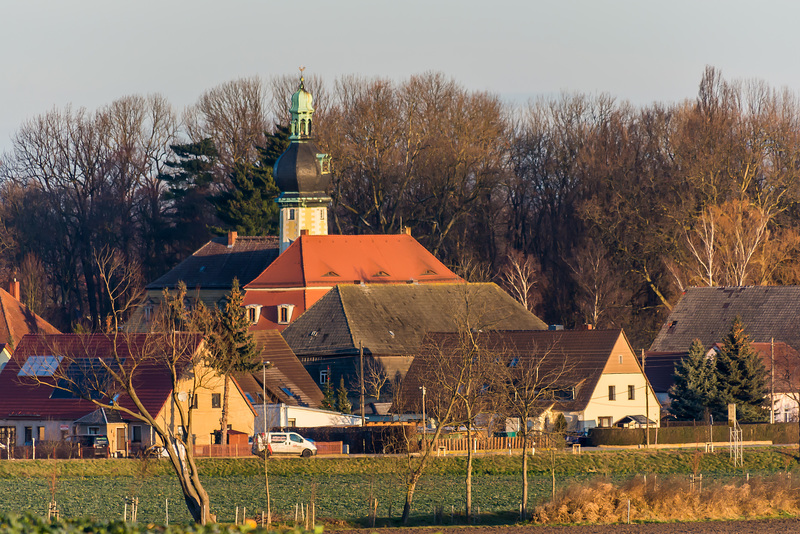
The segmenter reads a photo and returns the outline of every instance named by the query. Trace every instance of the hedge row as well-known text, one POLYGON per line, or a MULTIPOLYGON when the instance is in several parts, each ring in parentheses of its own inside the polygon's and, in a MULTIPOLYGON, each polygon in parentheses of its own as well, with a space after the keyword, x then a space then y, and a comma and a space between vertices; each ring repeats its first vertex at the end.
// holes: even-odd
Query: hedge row
MULTIPOLYGON (((730 437, 730 431, 727 424, 703 425, 683 426, 653 428, 649 429, 650 437, 650 443, 671 444, 705 443, 709 441, 720 442, 728 441, 730 437)), ((798 423, 758 423, 741 425, 743 441, 770 441, 775 444, 789 444, 798 443, 798 436, 799 430, 798 423)), ((589 431, 589 441, 592 446, 605 445, 643 445, 647 443, 647 429, 594 428, 589 431)))

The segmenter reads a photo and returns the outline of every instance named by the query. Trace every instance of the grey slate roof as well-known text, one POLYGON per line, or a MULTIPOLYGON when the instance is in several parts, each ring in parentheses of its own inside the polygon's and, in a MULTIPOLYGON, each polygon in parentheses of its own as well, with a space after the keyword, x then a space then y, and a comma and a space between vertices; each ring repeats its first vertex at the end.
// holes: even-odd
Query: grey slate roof
POLYGON ((171 270, 148 285, 145 289, 174 289, 179 281, 183 281, 189 290, 198 289, 230 289, 234 277, 238 279, 242 287, 257 277, 278 256, 279 250, 278 238, 274 236, 239 236, 232 247, 227 247, 227 236, 222 236, 211 240, 171 270))
POLYGON ((752 343, 768 343, 773 338, 800 350, 800 286, 745 286, 741 287, 707 287, 689 288, 674 308, 649 349, 656 352, 687 352, 693 340, 698 338, 706 348, 722 340, 729 331, 734 317, 740 316, 752 343))
POLYGON ((458 283, 434 284, 365 285, 357 284, 336 286, 283 331, 283 336, 297 356, 357 354, 360 340, 363 344, 365 354, 382 355, 410 355, 416 352, 425 333, 429 331, 455 331, 466 321, 473 328, 515 330, 545 330, 548 326, 493 283, 471 284, 458 283))

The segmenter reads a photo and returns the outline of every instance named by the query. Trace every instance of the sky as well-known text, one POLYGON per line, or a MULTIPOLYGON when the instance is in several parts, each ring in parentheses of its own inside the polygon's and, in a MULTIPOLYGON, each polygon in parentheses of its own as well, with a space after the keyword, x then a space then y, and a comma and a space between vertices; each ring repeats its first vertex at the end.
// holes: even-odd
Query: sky
POLYGON ((197 0, 0 0, 0 155, 12 149, 11 137, 25 121, 56 108, 99 108, 125 95, 160 93, 178 110, 194 103, 206 91, 237 78, 297 73, 299 65, 328 82, 349 74, 400 80, 428 71, 440 71, 469 89, 490 91, 515 104, 564 92, 603 93, 640 105, 677 102, 694 97, 706 64, 719 69, 725 79, 760 79, 775 88, 800 89, 800 34, 795 27, 800 15, 800 1, 674 0, 657 2, 645 0, 481 0, 233 0, 219 1, 197 0))

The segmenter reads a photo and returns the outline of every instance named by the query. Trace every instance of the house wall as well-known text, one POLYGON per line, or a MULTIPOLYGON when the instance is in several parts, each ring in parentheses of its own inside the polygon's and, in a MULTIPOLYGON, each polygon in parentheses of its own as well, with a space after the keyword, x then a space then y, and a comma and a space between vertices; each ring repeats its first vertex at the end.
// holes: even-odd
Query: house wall
POLYGON ((601 376, 596 386, 589 403, 580 416, 580 426, 584 429, 600 426, 600 417, 609 418, 612 425, 624 417, 630 415, 645 415, 649 407, 648 417, 658 426, 660 422, 660 403, 644 374, 638 361, 624 337, 620 336, 611 353, 601 376), (609 386, 615 386, 615 400, 609 400, 609 386), (629 399, 629 386, 634 386, 634 399, 629 399))
MULTIPOLYGON (((305 407, 291 406, 281 403, 281 404, 267 404, 267 428, 276 427, 306 427, 329 426, 357 426, 361 424, 361 416, 305 407)), ((255 423, 255 431, 263 433, 264 425, 264 404, 256 406, 257 415, 255 423)))
POLYGON ((10 359, 11 355, 7 348, 4 347, 0 352, 0 372, 2 372, 2 370, 10 359))
MULTIPOLYGON (((201 386, 195 390, 195 383, 192 377, 182 379, 179 383, 179 395, 180 401, 186 408, 191 400, 191 394, 193 390, 197 396, 197 408, 192 411, 192 430, 196 445, 208 445, 213 443, 213 433, 220 429, 220 421, 222 414, 222 407, 224 400, 224 380, 208 369, 197 369, 195 373, 201 386), (219 394, 219 408, 213 408, 213 394, 219 394)), ((231 429, 251 435, 253 434, 255 415, 248 401, 234 383, 229 381, 229 397, 228 424, 231 429)), ((180 423, 180 417, 171 396, 158 416, 159 420, 168 427, 177 428, 180 423)))
POLYGON ((649 417, 657 427, 660 423, 660 405, 654 393, 647 383, 642 373, 604 373, 599 379, 590 401, 580 418, 584 429, 600 426, 600 417, 610 417, 612 425, 624 417, 630 415, 646 415, 646 397, 649 396, 649 417), (609 386, 615 386, 616 400, 609 400, 609 386), (630 384, 634 386, 634 400, 628 400, 628 388, 630 384))
POLYGON ((12 445, 19 446, 30 445, 31 443, 25 441, 25 431, 26 427, 31 427, 32 435, 38 441, 61 441, 65 436, 61 429, 62 424, 70 429, 65 432, 67 437, 74 433, 72 421, 42 420, 29 420, 15 419, 13 420, 0 420, 0 427, 15 427, 16 441, 12 445))

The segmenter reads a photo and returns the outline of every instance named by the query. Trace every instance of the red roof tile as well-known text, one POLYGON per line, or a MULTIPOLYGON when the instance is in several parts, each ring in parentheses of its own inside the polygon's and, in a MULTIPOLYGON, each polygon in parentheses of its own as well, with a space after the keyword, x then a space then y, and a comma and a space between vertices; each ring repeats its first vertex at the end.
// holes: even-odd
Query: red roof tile
MULTIPOLYGON (((94 403, 80 399, 52 399, 53 388, 46 385, 33 385, 17 374, 30 356, 64 355, 69 357, 64 362, 86 358, 109 357, 114 353, 115 339, 102 334, 61 334, 56 335, 27 335, 20 342, 11 359, 0 374, 0 419, 19 417, 42 418, 60 420, 74 420, 98 409, 94 403)), ((134 386, 141 402, 150 414, 154 416, 160 411, 172 390, 171 378, 164 364, 154 359, 143 361, 138 356, 155 344, 159 344, 157 337, 152 334, 123 334, 116 339, 116 350, 131 363, 135 360, 141 361, 134 376, 134 386)), ((181 345, 185 347, 182 356, 188 361, 201 345, 202 337, 198 334, 181 334, 181 345)), ((123 396, 118 400, 121 405, 136 411, 135 407, 128 397, 123 396)))
POLYGON ((9 344, 9 352, 16 346, 25 334, 59 334, 58 330, 28 308, 3 289, 0 289, 0 344, 9 344))
POLYGON ((378 235, 330 235, 320 236, 304 235, 299 238, 265 270, 257 277, 245 286, 246 290, 264 288, 322 286, 328 287, 357 281, 374 284, 387 283, 406 283, 412 280, 422 283, 429 282, 464 282, 461 278, 444 265, 411 236, 404 234, 378 235))

